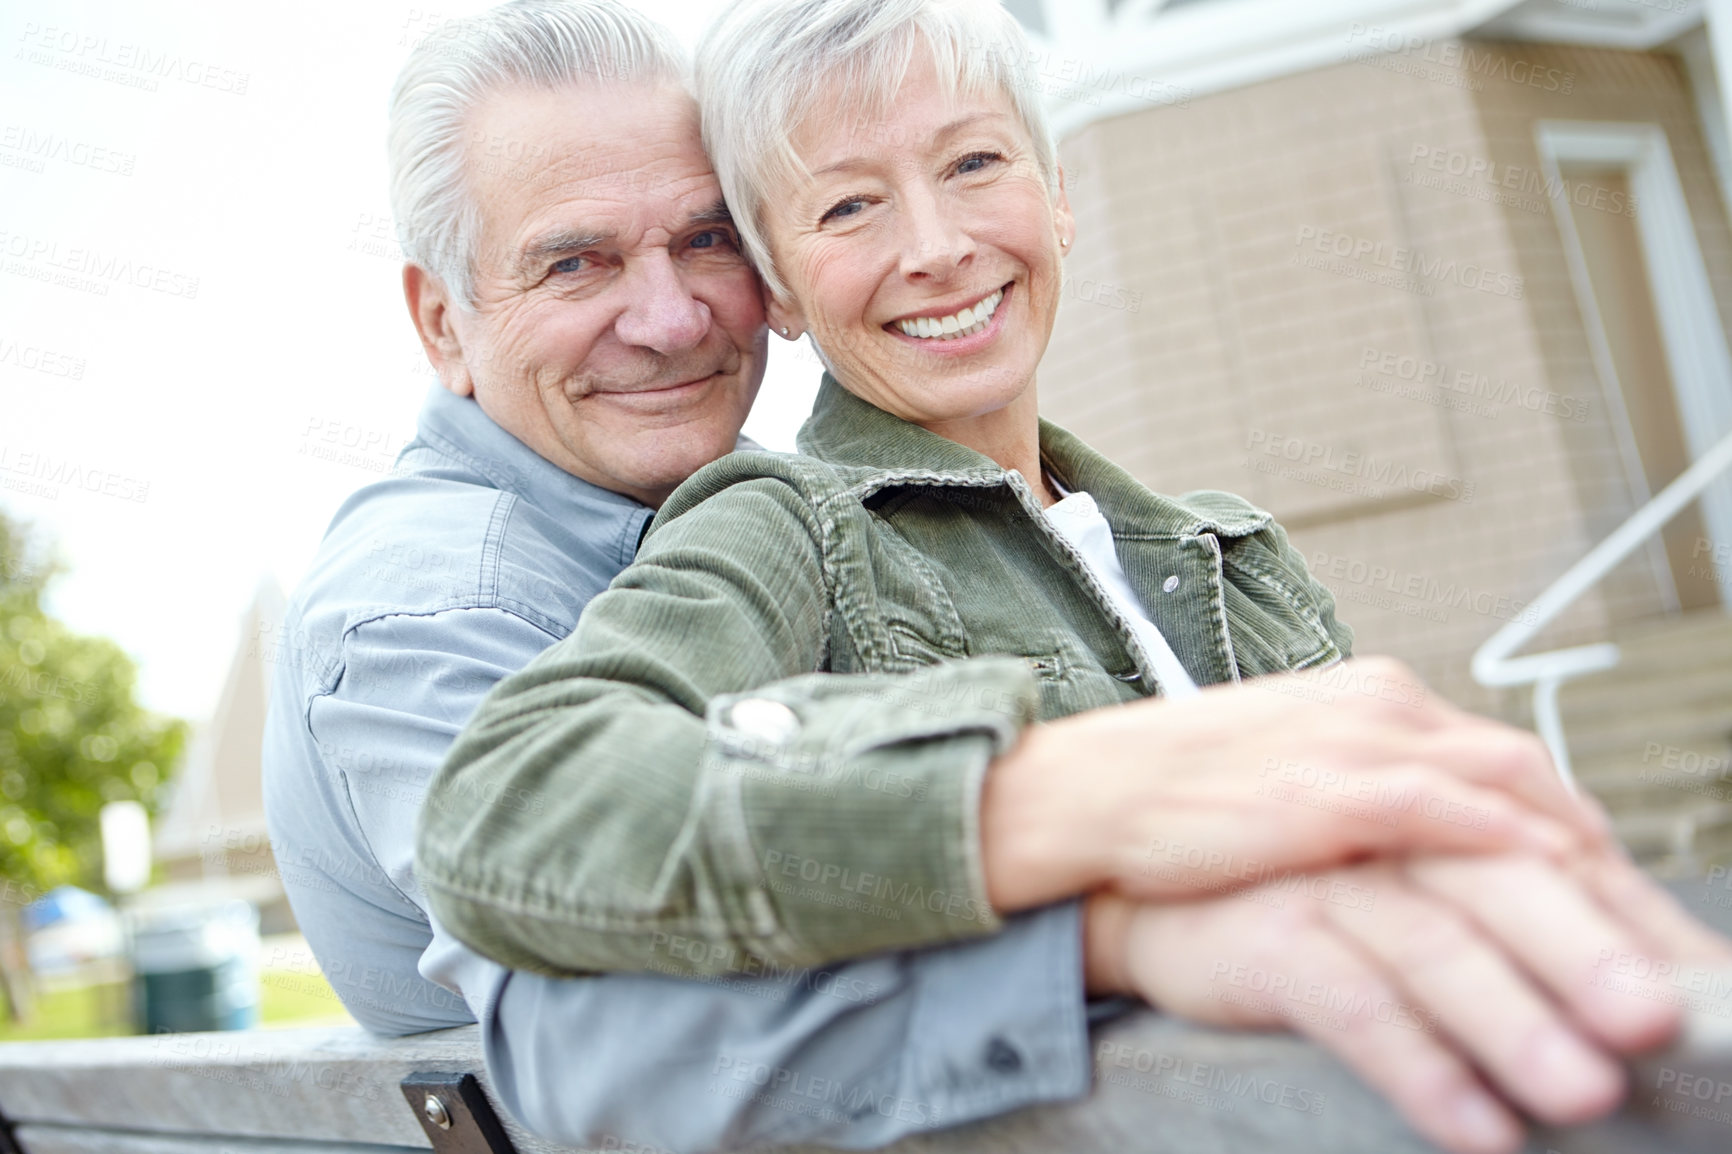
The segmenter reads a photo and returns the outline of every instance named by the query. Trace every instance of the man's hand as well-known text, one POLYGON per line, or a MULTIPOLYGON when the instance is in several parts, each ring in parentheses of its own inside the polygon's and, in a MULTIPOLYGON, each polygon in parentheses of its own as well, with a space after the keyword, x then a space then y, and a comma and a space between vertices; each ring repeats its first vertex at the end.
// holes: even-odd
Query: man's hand
POLYGON ((1213 689, 1179 702, 1159 699, 1085 713, 1028 729, 1017 747, 992 765, 982 795, 982 849, 989 897, 999 911, 1017 911, 1105 886, 1137 898, 1194 898, 1248 885, 1285 870, 1324 868, 1382 854, 1531 850, 1561 855, 1579 844, 1604 845, 1609 828, 1597 805, 1572 797, 1560 783, 1544 745, 1529 733, 1466 713, 1431 694, 1410 670, 1389 658, 1367 658, 1333 667, 1322 684, 1315 674, 1281 675, 1213 689))
POLYGON ((1714 968, 1732 964, 1732 944, 1696 924, 1613 848, 1556 861, 1534 855, 1437 856, 1364 865, 1259 887, 1205 902, 1137 904, 1104 893, 1088 899, 1086 951, 1091 990, 1136 993, 1158 1008, 1198 1021, 1225 1026, 1292 1029, 1328 1048, 1392 1101, 1422 1135, 1463 1154, 1515 1151, 1522 1140, 1522 1124, 1504 1100, 1553 1125, 1583 1122, 1612 1110, 1626 1087, 1618 1057, 1661 1045, 1676 1033, 1682 1016, 1663 983, 1633 977, 1656 967, 1617 965, 1630 956, 1714 968))

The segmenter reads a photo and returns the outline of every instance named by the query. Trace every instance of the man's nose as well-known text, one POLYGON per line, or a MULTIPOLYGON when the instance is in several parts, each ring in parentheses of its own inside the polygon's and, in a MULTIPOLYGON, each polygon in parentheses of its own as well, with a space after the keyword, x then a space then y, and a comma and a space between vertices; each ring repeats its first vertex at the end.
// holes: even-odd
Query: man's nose
POLYGON ((945 278, 970 261, 976 250, 975 242, 942 196, 927 193, 907 196, 904 217, 903 255, 901 262, 901 273, 909 279, 945 278))
POLYGON ((615 325, 616 336, 626 344, 668 353, 692 349, 703 340, 710 328, 711 314, 707 305, 692 295, 667 252, 658 250, 635 262, 628 275, 629 300, 615 325))

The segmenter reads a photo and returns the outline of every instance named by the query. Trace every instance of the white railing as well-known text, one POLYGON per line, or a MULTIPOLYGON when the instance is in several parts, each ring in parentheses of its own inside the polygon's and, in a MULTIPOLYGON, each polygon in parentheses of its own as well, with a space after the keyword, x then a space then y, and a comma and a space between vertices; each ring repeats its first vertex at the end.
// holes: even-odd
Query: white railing
POLYGON ((1553 755, 1558 771, 1572 790, 1576 788, 1557 699, 1559 689, 1568 679, 1616 667, 1621 654, 1616 644, 1602 643, 1518 657, 1515 653, 1710 486, 1723 473, 1732 468, 1732 435, 1725 436, 1535 599, 1518 619, 1505 625, 1475 652, 1470 669, 1480 685, 1494 689, 1533 684, 1535 727, 1553 755))

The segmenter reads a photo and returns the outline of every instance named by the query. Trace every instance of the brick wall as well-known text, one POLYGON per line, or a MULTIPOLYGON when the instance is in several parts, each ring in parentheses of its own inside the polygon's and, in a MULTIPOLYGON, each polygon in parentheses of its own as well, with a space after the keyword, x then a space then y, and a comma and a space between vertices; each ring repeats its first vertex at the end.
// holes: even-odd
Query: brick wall
MULTIPOLYGON (((1363 652, 1392 652, 1412 662, 1446 695, 1476 708, 1521 717, 1527 700, 1478 690, 1466 672, 1470 653, 1632 508, 1535 152, 1538 119, 1656 121, 1667 128, 1723 311, 1732 294, 1732 244, 1679 63, 1666 55, 1451 40, 1408 55, 1368 58, 1098 123, 1061 146, 1079 227, 1057 331, 1040 376, 1043 413, 1078 432, 1160 492, 1216 487, 1240 493, 1277 514, 1338 599, 1363 652)), ((1539 645, 1601 640, 1610 627, 1660 612, 1659 592, 1646 561, 1635 559, 1546 633, 1539 645)))

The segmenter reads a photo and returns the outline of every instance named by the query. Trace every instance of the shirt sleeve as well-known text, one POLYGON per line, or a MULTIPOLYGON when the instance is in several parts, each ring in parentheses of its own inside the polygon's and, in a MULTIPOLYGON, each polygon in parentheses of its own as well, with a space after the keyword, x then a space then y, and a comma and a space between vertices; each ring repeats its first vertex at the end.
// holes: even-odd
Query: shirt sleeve
POLYGON ((806 1143, 862 1150, 1040 1103, 1080 1098, 1091 1088, 1078 901, 1009 918, 1001 935, 936 949, 893 954, 806 970, 782 970, 757 965, 695 981, 652 974, 613 974, 587 979, 557 979, 516 971, 506 978, 484 1020, 487 1067, 504 1104, 526 1127, 551 1140, 585 1149, 662 1150, 680 1154, 806 1143))
POLYGON ((979 861, 979 791, 988 763, 1012 746, 1039 706, 1033 670, 1014 657, 944 662, 910 674, 827 675, 832 621, 819 526, 798 492, 777 481, 737 484, 656 530, 633 565, 589 605, 575 632, 496 688, 452 748, 420 814, 417 871, 433 910, 458 938, 509 967, 552 973, 650 970, 715 975, 747 957, 802 968, 869 953, 966 940, 999 930, 979 861), (669 952, 674 936, 707 942, 695 955, 669 952))
POLYGON ((342 674, 329 692, 294 701, 278 696, 285 715, 272 718, 267 737, 267 804, 279 866, 298 921, 328 981, 355 1019, 377 1033, 393 1035, 451 1026, 475 1019, 452 983, 439 984, 424 977, 429 947, 425 901, 413 876, 413 824, 427 787, 450 742, 489 688, 545 648, 555 638, 511 613, 486 607, 421 614, 394 614, 361 623, 344 634, 340 651, 342 674))
MULTIPOLYGON (((392 1034, 464 1021, 466 1008, 483 1024, 488 1069, 507 1106, 533 1131, 583 1147, 718 1150, 801 1140, 853 1148, 883 1145, 909 1134, 1088 1092, 1080 927, 1075 902, 1009 920, 1005 934, 970 944, 891 955, 804 972, 766 967, 748 958, 711 980, 686 980, 661 974, 553 978, 508 969, 469 951, 433 919, 405 938, 423 944, 418 960, 375 957, 371 912, 323 936, 321 952, 356 1017, 392 1034)), ((337 766, 354 808, 356 826, 379 865, 368 875, 422 901, 410 871, 412 816, 441 753, 485 691, 549 640, 545 633, 500 610, 388 616, 350 631, 343 676, 311 716, 330 765, 337 766)), ((704 948, 684 940, 669 943, 664 957, 704 948)))

